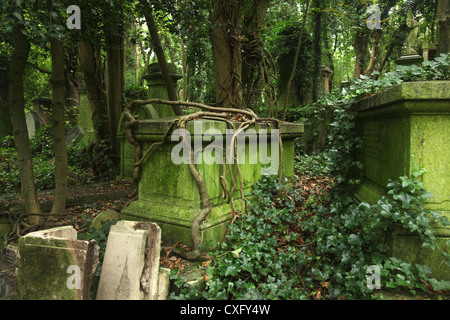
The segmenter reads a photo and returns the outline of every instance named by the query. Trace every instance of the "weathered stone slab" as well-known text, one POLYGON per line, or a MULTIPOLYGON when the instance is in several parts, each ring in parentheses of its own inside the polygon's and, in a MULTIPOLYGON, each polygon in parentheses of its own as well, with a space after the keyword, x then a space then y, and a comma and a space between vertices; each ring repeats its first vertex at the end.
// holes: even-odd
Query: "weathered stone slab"
POLYGON ((39 117, 33 112, 31 111, 27 113, 26 120, 26 124, 29 138, 31 138, 35 135, 36 129, 37 131, 40 127, 40 122, 39 117))
POLYGON ((112 210, 106 210, 97 215, 92 221, 90 226, 98 230, 103 226, 101 225, 109 222, 113 220, 116 220, 120 218, 120 213, 116 211, 112 210))
POLYGON ((85 134, 82 140, 87 141, 94 139, 94 127, 92 121, 92 114, 90 109, 89 102, 86 89, 84 88, 78 88, 79 98, 79 111, 78 124, 83 130, 85 134))
POLYGON ((63 227, 30 233, 19 239, 19 251, 20 257, 18 271, 18 292, 20 299, 29 300, 89 300, 91 279, 98 262, 98 245, 94 240, 88 241, 76 240, 76 231, 71 227, 63 227))
POLYGON ((97 295, 97 300, 156 300, 158 292, 159 270, 159 260, 161 241, 161 231, 158 225, 151 223, 135 222, 123 220, 111 227, 108 237, 105 255, 103 263, 97 295))

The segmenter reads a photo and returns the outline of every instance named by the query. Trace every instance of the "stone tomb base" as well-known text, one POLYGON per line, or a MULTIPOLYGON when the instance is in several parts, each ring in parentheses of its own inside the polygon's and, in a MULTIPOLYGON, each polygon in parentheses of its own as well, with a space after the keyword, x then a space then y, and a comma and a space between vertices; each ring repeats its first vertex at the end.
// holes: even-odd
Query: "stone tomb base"
MULTIPOLYGON (((364 179, 354 194, 358 200, 373 203, 386 193, 386 187, 390 180, 397 180, 402 176, 409 176, 412 170, 412 162, 428 171, 421 177, 425 187, 433 196, 425 204, 425 209, 432 210, 450 219, 450 81, 429 81, 405 83, 365 99, 358 104, 358 111, 357 128, 359 135, 363 140, 363 145, 357 156, 362 163, 364 179)), ((406 259, 414 263, 429 265, 433 271, 433 276, 450 280, 450 268, 441 263, 443 259, 441 254, 427 249, 423 249, 415 236, 410 234, 402 234, 392 238, 393 256, 406 259)), ((450 229, 436 226, 434 233, 438 238, 439 242, 443 243, 450 239, 450 229)))
MULTIPOLYGON (((199 190, 186 163, 176 163, 183 154, 183 150, 175 149, 180 147, 179 138, 169 134, 164 145, 158 145, 149 154, 142 167, 139 185, 139 200, 133 202, 121 212, 124 219, 155 222, 162 228, 162 241, 174 243, 180 242, 192 247, 191 225, 193 218, 201 211, 199 190)), ((196 151, 196 167, 203 179, 212 205, 212 211, 200 226, 203 239, 206 245, 210 241, 217 243, 222 241, 234 211, 241 211, 240 190, 236 164, 227 164, 221 157, 227 153, 220 154, 220 150, 226 150, 226 134, 227 124, 221 121, 204 120, 188 122, 187 129, 190 135, 191 143, 196 151), (234 180, 236 187, 232 196, 234 200, 234 210, 227 192, 222 187, 221 181, 225 182, 229 191, 234 180), (212 152, 211 142, 218 143, 218 147, 212 152)), ((246 142, 240 144, 240 168, 242 175, 243 193, 250 192, 254 184, 265 174, 277 175, 282 165, 285 178, 294 175, 294 139, 300 136, 303 131, 303 124, 284 123, 281 127, 281 137, 283 141, 283 157, 280 153, 279 136, 274 133, 275 125, 259 124, 243 133, 246 137, 246 142), (266 144, 260 142, 266 140, 266 144)), ((142 143, 144 152, 154 142, 160 142, 174 118, 165 119, 149 120, 142 123, 136 128, 135 138, 142 143)))

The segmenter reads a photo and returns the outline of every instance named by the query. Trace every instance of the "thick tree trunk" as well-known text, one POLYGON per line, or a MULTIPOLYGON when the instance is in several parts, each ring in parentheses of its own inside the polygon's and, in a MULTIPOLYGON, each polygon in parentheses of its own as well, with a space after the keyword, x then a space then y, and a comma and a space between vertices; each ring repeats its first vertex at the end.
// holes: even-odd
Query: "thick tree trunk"
MULTIPOLYGON (((9 99, 10 111, 14 134, 15 144, 19 162, 19 169, 21 184, 21 193, 28 214, 40 214, 41 212, 35 187, 33 165, 29 139, 26 125, 24 109, 25 105, 23 81, 24 72, 30 49, 30 45, 27 38, 21 31, 21 26, 17 24, 14 28, 15 42, 15 47, 11 66, 9 74, 9 99)), ((38 224, 42 222, 43 218, 39 216, 30 216, 29 220, 31 224, 38 224)))
POLYGON ((7 82, 3 83, 0 83, 0 139, 4 137, 4 136, 11 135, 13 134, 13 130, 11 121, 11 117, 9 107, 9 91, 8 87, 7 82))
POLYGON ((106 95, 104 87, 103 70, 101 62, 100 52, 97 47, 96 49, 90 41, 82 40, 78 45, 80 56, 80 63, 84 78, 93 122, 96 144, 99 146, 102 140, 108 139, 109 131, 106 119, 107 112, 106 103, 106 95))
POLYGON ((243 96, 242 77, 242 41, 240 33, 241 10, 242 2, 238 1, 213 0, 213 8, 210 17, 212 25, 210 32, 210 36, 212 47, 212 53, 214 65, 216 98, 216 105, 219 107, 244 109, 245 107, 243 96))
POLYGON ((52 71, 51 82, 53 91, 52 94, 52 133, 55 158, 55 189, 53 205, 50 214, 60 214, 64 212, 67 192, 67 184, 68 166, 67 153, 65 141, 64 116, 66 96, 65 95, 65 85, 66 87, 64 64, 64 51, 63 42, 54 38, 50 38, 51 53, 52 61, 52 71))
MULTIPOLYGON (((248 11, 244 15, 244 26, 243 33, 244 41, 243 45, 242 70, 242 81, 244 93, 244 100, 247 106, 252 102, 261 101, 261 93, 268 80, 260 76, 267 72, 267 70, 262 70, 261 65, 265 64, 264 59, 265 54, 263 44, 260 37, 261 30, 264 24, 266 14, 271 0, 253 0, 252 4, 248 11)), ((269 68, 269 66, 265 66, 265 68, 269 68)))
POLYGON ((450 0, 439 0, 438 5, 438 11, 437 15, 438 19, 437 27, 438 39, 438 54, 444 53, 445 54, 450 53, 450 0))
POLYGON ((107 102, 108 116, 109 134, 111 146, 111 151, 113 156, 118 159, 120 152, 120 142, 117 136, 117 132, 122 111, 123 103, 122 99, 124 86, 123 83, 123 72, 124 74, 122 59, 123 37, 117 34, 109 34, 106 38, 110 47, 106 51, 106 55, 107 73, 106 82, 107 102))

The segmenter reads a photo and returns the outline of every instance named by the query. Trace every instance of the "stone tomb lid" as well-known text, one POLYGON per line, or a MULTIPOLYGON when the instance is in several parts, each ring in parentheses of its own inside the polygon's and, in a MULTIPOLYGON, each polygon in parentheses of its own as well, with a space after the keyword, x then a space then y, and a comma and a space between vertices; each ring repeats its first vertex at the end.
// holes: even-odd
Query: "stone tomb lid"
MULTIPOLYGON (((164 135, 172 123, 176 118, 171 117, 169 118, 164 118, 145 120, 138 123, 134 132, 136 136, 155 136, 164 135)), ((202 122, 202 133, 209 129, 213 128, 218 130, 225 134, 227 129, 229 129, 226 122, 215 120, 208 120, 205 119, 201 120, 189 121, 186 126, 186 129, 193 135, 195 131, 195 123, 202 122)), ((291 137, 293 138, 301 136, 304 131, 304 125, 301 123, 296 123, 284 122, 280 124, 280 132, 283 137, 291 137)), ((258 123, 254 126, 248 129, 252 128, 257 132, 265 129, 269 133, 271 129, 277 129, 276 124, 274 123, 265 123, 258 123)), ((235 127, 239 129, 240 122, 231 121, 235 123, 235 127)), ((175 125, 172 129, 172 131, 178 128, 175 125)))

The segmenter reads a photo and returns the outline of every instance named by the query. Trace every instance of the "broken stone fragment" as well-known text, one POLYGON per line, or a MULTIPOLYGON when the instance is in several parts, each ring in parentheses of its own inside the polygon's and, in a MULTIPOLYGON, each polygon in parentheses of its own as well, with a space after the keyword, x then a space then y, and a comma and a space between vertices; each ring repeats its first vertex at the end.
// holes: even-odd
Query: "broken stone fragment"
POLYGON ((161 243, 161 231, 158 225, 152 223, 128 221, 123 220, 111 227, 108 237, 107 243, 97 295, 97 300, 156 300, 158 295, 159 267, 159 259, 161 243))
POLYGON ((20 299, 29 300, 89 300, 91 280, 98 263, 99 248, 95 240, 87 241, 77 240, 77 232, 72 226, 51 229, 30 233, 19 239, 18 292, 20 299))

